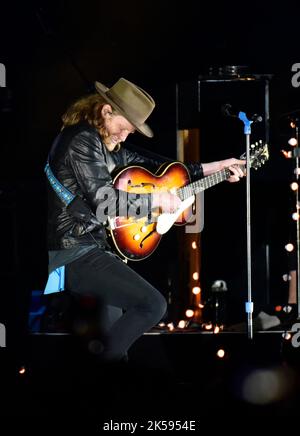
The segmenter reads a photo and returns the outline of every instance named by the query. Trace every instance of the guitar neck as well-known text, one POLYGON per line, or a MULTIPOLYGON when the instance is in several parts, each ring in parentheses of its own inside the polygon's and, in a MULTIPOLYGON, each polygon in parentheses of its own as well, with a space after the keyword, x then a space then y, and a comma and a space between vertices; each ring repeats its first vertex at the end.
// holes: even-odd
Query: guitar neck
POLYGON ((189 184, 181 188, 177 189, 176 193, 182 201, 209 188, 222 182, 226 180, 230 177, 231 173, 229 169, 226 168, 222 170, 189 184))

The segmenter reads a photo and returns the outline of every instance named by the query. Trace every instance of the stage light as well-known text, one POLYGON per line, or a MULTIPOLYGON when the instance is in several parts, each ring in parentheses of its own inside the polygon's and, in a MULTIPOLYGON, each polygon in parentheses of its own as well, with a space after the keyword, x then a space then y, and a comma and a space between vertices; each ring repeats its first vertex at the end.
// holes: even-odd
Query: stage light
POLYGON ((288 144, 292 146, 296 146, 297 144, 297 139, 293 137, 288 140, 288 144))
POLYGON ((286 251, 291 252, 294 250, 294 245, 291 243, 289 243, 285 245, 285 247, 286 251))
POLYGON ((196 295, 200 294, 201 290, 202 289, 198 286, 194 287, 193 286, 192 293, 196 295))
POLYGON ((205 306, 203 304, 199 303, 198 306, 199 308, 203 309, 205 306))
POLYGON ((300 175, 300 168, 295 168, 294 173, 296 176, 299 175, 300 175))
POLYGON ((281 151, 285 158, 292 158, 292 153, 291 151, 281 150, 281 151))
POLYGON ((282 310, 282 306, 281 305, 277 305, 276 307, 275 305, 275 312, 281 312, 282 310))
POLYGON ((207 330, 211 330, 213 326, 211 323, 208 323, 204 325, 205 329, 207 330))
POLYGON ((194 311, 191 309, 187 309, 185 313, 185 314, 188 318, 192 318, 194 315, 194 311))
POLYGON ((199 278, 199 273, 198 272, 194 272, 193 274, 193 278, 194 280, 198 280, 199 278))
POLYGON ((298 183, 296 182, 294 182, 290 184, 290 186, 293 191, 297 191, 298 189, 298 183))
POLYGON ((286 332, 282 333, 282 335, 283 339, 287 341, 290 340, 292 336, 291 335, 289 332, 286 332))
POLYGON ((294 221, 298 221, 299 219, 299 213, 295 212, 292 214, 292 218, 294 221))
POLYGON ((192 248, 195 249, 197 248, 197 244, 196 241, 193 241, 192 244, 192 248))
POLYGON ((214 328, 214 333, 217 334, 220 332, 220 327, 216 325, 214 328))
POLYGON ((282 277, 283 281, 285 281, 286 282, 291 280, 291 276, 288 274, 284 274, 282 277))

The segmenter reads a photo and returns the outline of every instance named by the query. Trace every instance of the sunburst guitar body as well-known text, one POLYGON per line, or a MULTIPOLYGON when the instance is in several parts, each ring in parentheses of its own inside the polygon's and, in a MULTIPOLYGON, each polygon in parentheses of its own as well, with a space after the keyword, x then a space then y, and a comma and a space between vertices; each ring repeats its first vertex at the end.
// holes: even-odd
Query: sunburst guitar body
MULTIPOLYGON (((165 233, 164 229, 160 229, 160 222, 165 214, 162 214, 160 209, 152 210, 151 216, 119 216, 109 219, 110 225, 109 230, 115 246, 121 255, 130 260, 141 260, 151 255, 157 247, 163 234, 165 233)), ((159 193, 165 191, 170 191, 175 192, 175 190, 189 184, 190 178, 188 170, 184 164, 177 162, 161 167, 155 175, 143 167, 137 166, 131 166, 121 171, 114 180, 114 187, 119 190, 134 194, 148 194, 159 193)), ((176 216, 172 216, 172 225, 185 225, 191 217, 193 212, 192 209, 193 198, 185 208, 177 212, 176 216)))

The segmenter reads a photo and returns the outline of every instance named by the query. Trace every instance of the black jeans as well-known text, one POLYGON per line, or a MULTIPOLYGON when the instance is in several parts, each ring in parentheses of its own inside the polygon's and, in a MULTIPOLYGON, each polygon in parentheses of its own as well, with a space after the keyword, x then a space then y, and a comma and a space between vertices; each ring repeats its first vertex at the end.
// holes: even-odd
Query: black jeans
POLYGON ((100 354, 104 360, 113 361, 120 360, 127 352, 129 348, 141 335, 159 322, 165 314, 167 307, 166 301, 162 294, 128 266, 118 257, 112 253, 96 248, 66 266, 66 287, 70 292, 84 296, 92 296, 96 297, 102 309, 100 312, 104 318, 101 323, 104 328, 104 333, 101 339, 105 350, 100 354))

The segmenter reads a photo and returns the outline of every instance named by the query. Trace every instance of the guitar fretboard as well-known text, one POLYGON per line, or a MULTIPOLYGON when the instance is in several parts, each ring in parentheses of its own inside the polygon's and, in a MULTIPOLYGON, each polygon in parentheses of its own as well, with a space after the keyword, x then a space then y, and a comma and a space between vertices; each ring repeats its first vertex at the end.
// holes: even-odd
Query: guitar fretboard
POLYGON ((182 201, 217 184, 226 180, 230 177, 231 173, 227 168, 220 171, 189 184, 181 188, 177 189, 176 193, 182 201))

